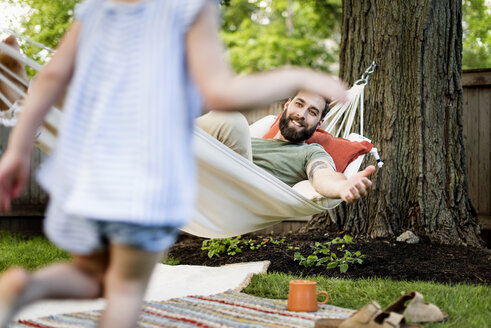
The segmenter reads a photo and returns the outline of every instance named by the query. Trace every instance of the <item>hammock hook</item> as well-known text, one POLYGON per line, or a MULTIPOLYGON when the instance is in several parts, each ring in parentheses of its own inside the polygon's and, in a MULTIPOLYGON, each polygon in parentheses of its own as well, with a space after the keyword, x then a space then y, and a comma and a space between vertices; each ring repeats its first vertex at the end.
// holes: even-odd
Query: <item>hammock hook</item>
POLYGON ((376 62, 374 60, 372 63, 362 75, 361 79, 358 80, 353 84, 358 85, 365 85, 368 83, 368 79, 370 76, 374 71, 374 70, 377 66, 376 62))

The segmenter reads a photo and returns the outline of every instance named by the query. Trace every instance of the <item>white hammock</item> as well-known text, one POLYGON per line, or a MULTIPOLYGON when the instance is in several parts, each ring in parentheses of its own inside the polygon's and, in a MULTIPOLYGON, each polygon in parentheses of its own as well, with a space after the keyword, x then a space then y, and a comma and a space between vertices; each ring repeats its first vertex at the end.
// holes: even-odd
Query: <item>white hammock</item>
MULTIPOLYGON (((192 221, 181 230, 198 236, 212 238, 221 238, 234 236, 262 229, 282 221, 287 218, 310 216, 333 208, 342 202, 342 200, 324 198, 315 191, 308 180, 299 183, 292 188, 236 153, 200 129, 196 127, 193 133, 197 157, 199 186, 196 213, 192 221)), ((336 130, 333 134, 338 137, 342 131, 342 136, 353 141, 371 140, 356 134, 349 134, 358 107, 361 106, 360 115, 362 115, 363 93, 369 74, 373 71, 374 63, 366 73, 348 92, 348 104, 335 104, 329 113, 323 126, 328 132, 336 130)), ((46 117, 37 137, 37 146, 46 152, 50 152, 55 146, 57 138, 57 131, 63 112, 53 107, 46 117)), ((251 126, 251 136, 263 137, 274 120, 274 116, 269 116, 251 126)), ((6 126, 16 125, 16 114, 20 111, 21 107, 14 104, 8 112, 0 112, 0 123, 6 126)), ((15 58, 38 71, 40 66, 4 44, 0 43, 0 49, 15 58)), ((358 171, 364 156, 362 154, 345 169, 345 175, 350 176, 358 171)), ((371 152, 379 163, 379 167, 383 165, 378 156, 377 151, 374 147, 371 152)), ((5 76, 0 69, 0 80, 5 81, 5 76)), ((361 121, 361 133, 363 130, 363 121, 361 121)))

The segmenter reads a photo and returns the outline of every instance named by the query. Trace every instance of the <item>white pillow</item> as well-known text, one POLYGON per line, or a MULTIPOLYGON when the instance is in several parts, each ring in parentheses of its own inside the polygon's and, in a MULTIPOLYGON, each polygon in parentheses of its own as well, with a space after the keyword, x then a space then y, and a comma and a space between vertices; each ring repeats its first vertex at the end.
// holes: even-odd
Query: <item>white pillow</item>
POLYGON ((276 120, 276 116, 274 115, 268 115, 255 122, 249 126, 250 130, 250 133, 251 137, 260 138, 262 138, 269 130, 271 126, 274 122, 276 120))
POLYGON ((292 189, 306 198, 311 200, 315 200, 324 198, 324 196, 320 195, 314 188, 312 185, 309 180, 304 180, 299 182, 292 187, 292 189))

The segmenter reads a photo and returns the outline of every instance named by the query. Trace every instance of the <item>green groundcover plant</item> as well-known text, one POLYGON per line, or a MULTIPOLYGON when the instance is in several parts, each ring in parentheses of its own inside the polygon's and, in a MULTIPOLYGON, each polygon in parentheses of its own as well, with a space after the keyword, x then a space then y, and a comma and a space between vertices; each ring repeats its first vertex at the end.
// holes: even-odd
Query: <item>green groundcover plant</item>
MULTIPOLYGON (((328 269, 332 269, 339 268, 341 273, 346 272, 351 264, 362 264, 365 256, 359 251, 351 251, 346 249, 346 245, 353 244, 352 237, 346 234, 343 238, 337 237, 330 241, 324 243, 316 242, 310 245, 313 252, 305 257, 299 250, 299 247, 294 247, 288 244, 287 248, 291 250, 293 249, 297 250, 294 254, 294 260, 299 262, 299 265, 306 267, 320 266, 324 266, 328 269)), ((208 258, 224 256, 224 255, 233 256, 243 252, 243 250, 249 250, 254 251, 269 245, 279 245, 285 242, 285 238, 276 239, 272 236, 265 237, 259 236, 256 238, 250 238, 246 239, 241 236, 235 237, 203 240, 201 249, 207 252, 208 258)))
POLYGON ((253 251, 259 249, 268 245, 277 245, 285 243, 285 238, 276 239, 272 236, 267 237, 259 236, 256 238, 243 239, 241 235, 236 237, 225 238, 219 239, 209 239, 203 241, 201 249, 207 252, 208 257, 211 258, 215 256, 219 257, 223 255, 233 256, 237 254, 242 252, 245 248, 253 251))
POLYGON ((350 264, 362 264, 365 256, 359 251, 352 252, 346 249, 345 246, 353 243, 352 238, 348 235, 346 235, 342 238, 336 237, 334 240, 323 243, 317 242, 309 246, 314 250, 312 254, 305 256, 298 251, 294 253, 294 260, 299 262, 300 265, 305 267, 320 266, 326 266, 327 269, 334 269, 338 267, 341 273, 347 272, 350 264))

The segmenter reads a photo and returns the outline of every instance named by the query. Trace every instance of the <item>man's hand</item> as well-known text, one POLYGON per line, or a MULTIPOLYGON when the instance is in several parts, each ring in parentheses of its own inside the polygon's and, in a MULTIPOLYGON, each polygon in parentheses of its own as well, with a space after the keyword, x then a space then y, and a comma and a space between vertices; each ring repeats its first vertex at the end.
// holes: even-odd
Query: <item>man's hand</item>
POLYGON ((18 197, 22 191, 28 179, 30 167, 30 156, 25 155, 21 155, 17 153, 7 151, 1 159, 0 162, 0 211, 9 211, 12 199, 18 197))
POLYGON ((340 198, 349 203, 353 202, 367 195, 368 190, 371 188, 372 182, 368 178, 371 174, 375 172, 375 167, 372 165, 361 171, 347 179, 340 191, 340 198))
POLYGON ((327 160, 321 159, 316 159, 307 165, 307 174, 310 181, 317 192, 327 198, 340 198, 348 203, 352 202, 366 195, 372 184, 368 177, 375 172, 375 166, 369 166, 364 170, 357 173, 349 178, 347 178, 344 174, 334 171, 327 160))

